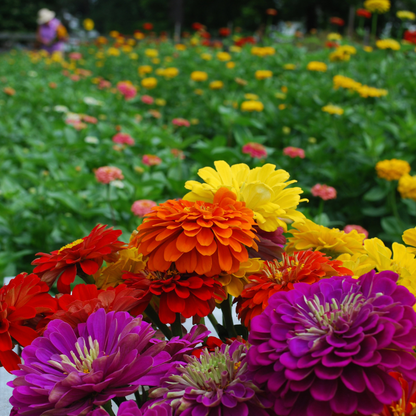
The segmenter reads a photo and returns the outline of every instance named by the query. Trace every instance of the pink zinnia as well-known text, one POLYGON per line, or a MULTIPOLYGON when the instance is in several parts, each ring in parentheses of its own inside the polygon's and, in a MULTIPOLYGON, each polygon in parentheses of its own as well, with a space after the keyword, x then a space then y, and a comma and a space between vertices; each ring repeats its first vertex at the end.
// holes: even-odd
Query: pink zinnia
POLYGON ((161 164, 162 160, 158 156, 149 154, 147 154, 142 157, 142 163, 148 166, 152 166, 161 164))
POLYGON ((111 182, 115 180, 120 180, 124 179, 124 177, 121 170, 118 168, 110 166, 99 167, 95 172, 95 175, 98 182, 105 184, 109 184, 111 182))
POLYGON ((139 217, 142 217, 151 212, 153 207, 157 205, 154 201, 150 200, 138 200, 133 203, 131 210, 133 214, 139 217))
POLYGON ((111 87, 111 83, 109 81, 102 79, 99 81, 98 88, 101 89, 109 88, 111 87))
POLYGON ((128 134, 126 133, 121 133, 121 132, 114 135, 112 139, 114 143, 132 145, 136 144, 135 143, 134 139, 128 134))
POLYGON ((152 97, 148 95, 144 95, 141 97, 141 101, 146 104, 149 104, 150 105, 154 103, 154 101, 153 97, 152 97))
POLYGON ((66 124, 71 125, 78 131, 82 129, 87 128, 87 124, 78 119, 73 119, 69 118, 65 120, 65 122, 66 124))
POLYGON ((329 186, 325 184, 322 185, 318 183, 311 188, 312 195, 318 197, 323 198, 321 199, 326 200, 335 199, 337 195, 335 188, 329 186))
POLYGON ((119 92, 123 95, 126 100, 130 100, 134 98, 136 96, 137 90, 131 83, 123 81, 117 84, 117 88, 119 92))
POLYGON ((171 154, 175 157, 179 159, 184 160, 185 158, 184 152, 183 151, 179 149, 174 148, 172 149, 171 150, 171 154))
POLYGON ((361 226, 359 225, 351 224, 345 226, 343 231, 346 233, 350 233, 351 231, 356 230, 357 232, 365 235, 365 238, 368 238, 369 232, 361 226))
POLYGON ((305 159, 305 152, 303 149, 295 147, 290 146, 283 149, 283 154, 288 156, 292 158, 294 158, 298 157, 303 159, 304 157, 305 159))
POLYGON ((262 144, 254 142, 249 142, 251 143, 248 143, 242 147, 242 152, 249 155, 254 158, 258 158, 259 159, 267 157, 267 151, 265 147, 262 144))
POLYGON ((190 122, 188 120, 181 118, 176 118, 172 120, 172 124, 178 126, 184 126, 188 127, 190 126, 190 122))
POLYGON ((73 52, 69 54, 69 58, 72 60, 78 60, 82 59, 82 54, 78 52, 73 52))
POLYGON ((76 74, 72 74, 74 75, 70 75, 70 78, 71 80, 76 82, 80 80, 80 76, 76 74))
POLYGON ((96 117, 91 116, 87 115, 83 115, 81 119, 87 123, 93 124, 97 124, 98 120, 96 117))

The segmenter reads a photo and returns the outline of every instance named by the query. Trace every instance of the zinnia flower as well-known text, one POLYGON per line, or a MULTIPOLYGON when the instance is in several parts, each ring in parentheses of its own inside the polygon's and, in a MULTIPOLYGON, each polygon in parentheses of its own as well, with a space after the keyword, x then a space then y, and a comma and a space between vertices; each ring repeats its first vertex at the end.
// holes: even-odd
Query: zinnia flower
POLYGON ((249 284, 246 285, 238 301, 237 307, 237 311, 239 318, 247 328, 250 328, 250 323, 254 317, 260 314, 267 307, 270 297, 275 293, 282 291, 288 291, 293 289, 295 283, 301 282, 311 284, 327 277, 351 274, 351 270, 344 267, 341 261, 336 260, 332 260, 319 251, 302 251, 294 252, 292 256, 284 253, 282 260, 266 261, 263 266, 261 273, 248 276, 249 284))
POLYGON ((237 195, 237 200, 245 202, 247 207, 253 210, 256 223, 262 230, 272 232, 281 227, 286 231, 288 222, 297 220, 301 221, 305 217, 295 209, 299 203, 308 200, 300 199, 299 195, 303 192, 301 188, 285 188, 296 181, 287 181, 290 175, 282 169, 275 170, 276 166, 271 164, 266 164, 261 167, 251 169, 245 164, 238 164, 230 166, 224 161, 214 161, 215 169, 206 167, 199 170, 198 175, 206 182, 202 184, 196 181, 186 181, 185 188, 191 191, 183 198, 190 201, 202 201, 211 202, 216 191, 222 187, 226 187, 237 195))
POLYGON ((20 363, 20 357, 13 351, 14 345, 14 341, 24 347, 28 346, 38 335, 34 328, 38 320, 45 315, 51 314, 57 309, 56 301, 48 294, 49 288, 47 284, 43 282, 34 274, 21 273, 11 280, 9 284, 0 288, 0 364, 8 371, 17 370, 20 363))
POLYGON ((149 31, 153 29, 153 24, 151 23, 144 23, 143 25, 143 29, 149 31))
POLYGON ((343 231, 348 234, 350 232, 355 229, 358 233, 366 235, 365 236, 365 238, 368 238, 368 231, 361 226, 359 225, 355 225, 351 224, 345 226, 343 231))
POLYGON ((161 342, 153 345, 150 342, 155 332, 148 323, 142 321, 141 317, 134 318, 125 312, 111 312, 107 314, 102 308, 89 317, 85 324, 81 324, 75 329, 65 322, 56 319, 50 323, 43 337, 35 339, 32 344, 24 349, 22 355, 25 365, 13 373, 17 378, 8 384, 14 389, 10 401, 17 414, 41 414, 77 416, 85 414, 115 397, 123 397, 133 393, 142 385, 159 385, 160 376, 169 368, 166 362, 169 355, 162 351, 165 343, 161 342))
POLYGON ((161 158, 157 157, 159 156, 148 154, 142 156, 142 163, 148 166, 156 166, 161 164, 162 162, 161 158))
POLYGON ((220 51, 222 52, 218 52, 216 56, 217 56, 217 59, 223 62, 229 61, 233 58, 232 57, 228 52, 220 51))
POLYGON ((98 182, 105 184, 108 184, 113 181, 118 180, 123 180, 124 178, 122 171, 118 168, 110 166, 99 167, 95 172, 95 175, 98 182))
POLYGON ((90 31, 94 29, 94 21, 91 19, 88 18, 83 20, 83 25, 85 29, 85 30, 90 31))
POLYGON ((401 398, 397 400, 388 405, 385 405, 383 410, 380 414, 380 416, 412 416, 415 412, 414 410, 416 406, 416 382, 413 380, 407 380, 403 375, 398 372, 390 372, 389 375, 395 379, 400 383, 402 389, 402 393, 401 398))
POLYGON ((383 49, 400 50, 400 43, 393 39, 384 39, 380 40, 377 40, 376 45, 379 49, 383 49))
POLYGON ((290 146, 283 149, 283 154, 288 156, 292 158, 294 158, 298 157, 302 159, 305 158, 305 152, 303 149, 295 147, 290 146))
POLYGON ((396 371, 402 372, 411 379, 415 379, 416 360, 413 354, 413 347, 416 343, 416 314, 412 308, 416 299, 407 289, 397 284, 397 275, 389 271, 377 274, 373 271, 356 280, 350 277, 336 277, 321 280, 312 285, 298 284, 291 292, 278 292, 270 298, 268 306, 261 315, 253 319, 248 341, 251 345, 248 354, 249 370, 254 377, 254 381, 265 387, 275 398, 274 412, 279 415, 290 415, 307 414, 311 416, 330 416, 334 413, 352 414, 356 411, 367 415, 380 413, 383 409, 383 404, 388 405, 402 396, 402 386, 389 372, 396 371))
POLYGON ((120 132, 113 136, 112 141, 115 143, 121 144, 134 145, 135 141, 134 140, 129 134, 120 132))
POLYGON ((316 61, 312 61, 308 63, 307 68, 310 71, 326 72, 327 70, 327 66, 325 63, 316 61))
POLYGON ((269 78, 271 78, 273 75, 272 71, 268 70, 257 70, 255 73, 255 75, 256 79, 261 80, 269 78))
POLYGON ((172 120, 172 124, 177 126, 181 126, 190 127, 190 122, 187 120, 183 118, 176 118, 172 120))
POLYGON ((157 79, 153 77, 149 77, 141 80, 141 84, 144 88, 148 89, 152 89, 156 87, 157 85, 157 79))
POLYGON ((361 8, 359 8, 358 10, 357 8, 356 15, 362 17, 363 17, 367 19, 371 18, 372 15, 371 12, 365 9, 361 8))
POLYGON ((6 95, 12 96, 16 94, 15 88, 14 90, 12 87, 5 87, 4 86, 3 91, 6 95))
POLYGON ((344 111, 341 107, 330 104, 331 105, 329 105, 322 107, 322 111, 326 112, 330 114, 334 114, 341 115, 345 112, 344 111))
POLYGON ((383 13, 387 12, 390 8, 390 1, 388 0, 366 0, 364 3, 364 7, 368 10, 373 13, 383 13))
POLYGON ((137 90, 132 84, 130 81, 122 81, 117 84, 117 88, 119 92, 123 95, 126 101, 129 100, 133 99, 136 95, 137 94, 137 90))
POLYGON ((241 110, 250 112, 255 111, 260 112, 264 110, 264 106, 262 102, 255 100, 251 100, 249 101, 245 101, 241 103, 241 110))
POLYGON ((345 21, 342 19, 338 17, 331 17, 330 19, 330 23, 338 26, 343 26, 345 25, 345 21))
POLYGON ((210 81, 209 88, 212 90, 218 90, 223 88, 224 84, 222 81, 216 80, 211 82, 210 81))
POLYGON ((285 250, 290 253, 296 251, 312 249, 316 251, 321 251, 332 257, 336 257, 340 254, 345 253, 353 254, 358 253, 366 253, 363 246, 364 234, 359 234, 355 229, 348 233, 348 234, 335 228, 330 229, 326 227, 317 224, 307 219, 301 222, 292 224, 292 229, 288 231, 293 235, 288 239, 289 243, 285 250))
POLYGON ((219 35, 223 37, 227 37, 228 36, 231 34, 231 30, 228 28, 220 28, 219 31, 219 35))
POLYGON ((154 201, 150 200, 138 200, 133 203, 131 210, 133 214, 139 217, 143 217, 147 214, 151 212, 153 207, 157 206, 157 205, 154 201))
POLYGON ((412 176, 408 174, 404 174, 404 175, 400 177, 398 185, 398 190, 402 198, 407 199, 411 199, 415 201, 416 201, 416 176, 412 176))
POLYGON ((157 206, 145 218, 143 222, 138 228, 138 234, 134 236, 131 245, 136 246, 143 255, 149 257, 148 268, 153 271, 167 271, 173 263, 180 273, 197 273, 201 275, 214 276, 222 272, 233 273, 239 270, 240 263, 248 260, 247 246, 257 248, 255 240, 253 211, 245 206, 245 202, 238 202, 234 193, 224 188, 220 188, 215 194, 212 203, 200 201, 192 202, 184 200, 170 200, 157 206))
POLYGON ((395 180, 399 180, 403 176, 409 173, 411 169, 410 165, 407 161, 403 160, 395 159, 388 160, 378 161, 375 168, 379 177, 385 179, 389 181, 395 180))
POLYGON ((416 227, 407 230, 403 232, 402 238, 405 243, 412 247, 407 247, 407 249, 410 253, 415 254, 416 254, 416 227))
POLYGON ((180 273, 170 270, 165 273, 157 271, 150 271, 147 269, 137 274, 129 273, 123 274, 123 279, 128 287, 140 289, 145 291, 143 298, 149 303, 153 294, 159 298, 159 317, 162 323, 171 323, 175 322, 177 312, 186 318, 197 317, 201 318, 206 316, 211 313, 215 307, 215 300, 221 301, 225 298, 225 294, 220 283, 212 277, 200 276, 193 274, 180 273))
POLYGON ((208 79, 208 75, 206 72, 200 71, 193 71, 191 74, 191 80, 196 81, 205 81, 208 79))
POLYGON ((74 280, 77 274, 84 273, 87 275, 92 275, 98 271, 104 261, 109 262, 113 262, 117 260, 119 255, 118 252, 124 248, 124 243, 117 239, 123 232, 112 228, 106 229, 107 225, 97 225, 88 236, 84 237, 64 246, 59 250, 53 251, 49 254, 45 253, 36 253, 42 257, 36 259, 31 263, 36 266, 33 271, 44 281, 51 287, 59 275, 58 286, 59 293, 70 293, 70 285, 74 280))
POLYGON ((311 192, 313 196, 318 197, 319 197, 324 200, 336 199, 337 194, 336 189, 332 187, 325 184, 322 185, 318 183, 311 188, 311 192))
POLYGON ((141 97, 141 101, 146 104, 150 105, 154 103, 154 98, 148 95, 144 95, 141 97))
POLYGON ((255 158, 262 159, 267 157, 267 151, 265 147, 262 144, 254 142, 251 142, 246 144, 242 147, 242 151, 244 154, 248 154, 253 158, 255 158))
POLYGON ((235 340, 231 345, 222 345, 211 354, 206 350, 202 352, 199 359, 194 356, 185 356, 186 365, 179 365, 171 374, 167 374, 161 381, 161 386, 152 390, 149 396, 152 400, 146 406, 151 409, 157 409, 158 403, 169 403, 174 410, 175 414, 212 416, 217 415, 249 415, 268 416, 269 414, 265 409, 271 407, 272 403, 258 387, 246 377, 247 365, 244 361, 247 353, 246 346, 235 340))

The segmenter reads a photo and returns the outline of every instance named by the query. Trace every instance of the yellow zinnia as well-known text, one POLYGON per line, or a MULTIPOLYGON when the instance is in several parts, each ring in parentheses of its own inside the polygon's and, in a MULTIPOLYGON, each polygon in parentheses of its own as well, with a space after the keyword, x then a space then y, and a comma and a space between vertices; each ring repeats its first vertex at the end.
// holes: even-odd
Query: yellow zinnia
POLYGON ((249 93, 247 93, 244 95, 245 99, 250 100, 258 100, 259 98, 259 96, 255 94, 249 93))
POLYGON ((212 81, 209 85, 210 89, 214 90, 218 90, 223 88, 224 85, 222 81, 216 80, 214 81, 212 81))
POLYGON ((256 79, 261 80, 269 78, 271 78, 273 75, 272 71, 268 70, 257 70, 255 73, 255 75, 256 79))
POLYGON ((338 33, 329 33, 327 36, 327 40, 332 41, 337 41, 342 39, 342 35, 338 33))
POLYGON ((149 57, 154 58, 158 57, 158 53, 159 54, 157 49, 145 49, 145 55, 149 57))
POLYGON ((174 67, 169 67, 165 69, 163 75, 167 78, 172 78, 176 77, 179 73, 179 72, 178 68, 174 67))
POLYGON ((175 49, 181 51, 185 51, 186 49, 186 45, 182 44, 176 44, 175 47, 175 49))
POLYGON ((204 60, 207 60, 208 61, 212 59, 212 55, 208 53, 203 53, 199 56, 204 60))
POLYGON ((217 59, 224 62, 229 61, 232 59, 231 55, 227 52, 218 52, 216 56, 217 56, 217 59))
POLYGON ((152 68, 150 65, 143 65, 138 67, 138 71, 139 75, 144 75, 148 73, 151 73, 153 69, 152 68))
POLYGON ((264 106, 262 102, 253 100, 248 100, 250 101, 245 101, 241 103, 241 110, 244 111, 250 112, 255 111, 260 112, 264 110, 264 106))
POLYGON ((343 88, 352 90, 356 90, 362 86, 362 84, 358 82, 357 82, 351 78, 341 75, 337 75, 333 77, 333 85, 334 89, 343 88))
POLYGON ((363 246, 363 241, 366 235, 358 233, 355 229, 348 233, 335 228, 331 229, 317 224, 307 219, 302 222, 295 222, 292 229, 288 231, 293 235, 288 240, 289 243, 286 247, 286 251, 289 253, 296 251, 311 249, 315 251, 321 251, 334 258, 341 254, 346 253, 353 255, 356 253, 365 253, 363 246))
POLYGON ((294 64, 292 64, 288 63, 290 64, 286 64, 282 67, 284 67, 284 69, 289 70, 294 70, 296 69, 296 65, 294 64))
POLYGON ((208 167, 199 170, 198 175, 206 182, 186 181, 185 188, 191 191, 183 199, 191 201, 201 201, 212 202, 216 191, 222 187, 226 187, 236 194, 237 200, 245 202, 247 207, 253 210, 256 223, 261 229, 271 232, 280 227, 287 231, 287 223, 294 221, 300 221, 304 220, 304 215, 296 210, 299 203, 308 200, 299 198, 303 191, 300 187, 286 188, 291 184, 297 181, 288 181, 290 174, 282 169, 276 170, 276 165, 266 164, 261 167, 251 169, 245 164, 238 164, 230 166, 224 161, 214 161, 215 169, 208 167))
POLYGON ((399 180, 402 176, 408 174, 411 169, 410 165, 407 161, 403 160, 395 159, 396 158, 389 160, 385 160, 377 162, 375 169, 376 169, 378 177, 385 179, 389 181, 395 180, 399 180))
POLYGON ((416 254, 416 228, 412 228, 405 231, 404 232, 402 236, 403 241, 408 245, 412 247, 407 247, 407 249, 410 253, 415 254, 416 254))
POLYGON ((115 287, 119 284, 123 283, 122 275, 127 272, 137 273, 145 268, 146 262, 143 258, 143 254, 139 253, 137 248, 129 248, 120 251, 120 258, 115 262, 109 264, 101 269, 93 276, 98 289, 106 289, 109 287, 115 287))
POLYGON ((229 69, 233 69, 235 66, 236 65, 235 62, 231 61, 230 61, 226 63, 226 67, 229 69))
POLYGON ((205 81, 208 79, 208 75, 206 72, 202 71, 193 71, 191 74, 191 79, 194 81, 205 81))
POLYGON ((402 198, 407 199, 411 199, 415 201, 416 201, 416 176, 412 176, 408 174, 405 174, 399 179, 398 190, 402 198))
POLYGON ((94 23, 92 19, 86 18, 88 19, 84 19, 83 24, 85 30, 90 31, 94 29, 94 23))
POLYGON ((411 12, 412 11, 400 10, 402 11, 397 11, 397 13, 396 14, 399 19, 404 20, 415 20, 416 17, 415 13, 411 12))
POLYGON ((357 278, 369 272, 375 268, 375 262, 368 257, 368 255, 361 253, 356 253, 353 255, 345 253, 337 257, 337 261, 338 260, 342 261, 343 266, 347 268, 353 272, 353 277, 357 278))
POLYGON ((400 43, 393 39, 381 39, 383 40, 378 40, 376 43, 376 45, 379 49, 383 49, 400 50, 400 43))
POLYGON ((330 114, 334 114, 341 115, 344 113, 344 110, 340 107, 333 105, 329 104, 331 105, 329 105, 322 107, 322 111, 326 112, 330 114))
POLYGON ((390 1, 388 0, 366 0, 364 3, 364 7, 368 10, 373 13, 383 13, 387 12, 390 8, 390 1))
POLYGON ((114 47, 110 47, 107 51, 107 54, 110 56, 119 56, 120 54, 120 50, 114 47))
POLYGON ((337 49, 329 55, 329 58, 331 62, 335 62, 348 61, 350 60, 350 54, 340 48, 337 49))
POLYGON ((141 84, 144 88, 151 89, 156 87, 157 85, 157 79, 153 77, 150 77, 142 79, 141 84))
POLYGON ((316 61, 312 61, 308 63, 307 68, 310 71, 326 72, 327 70, 327 66, 325 63, 316 61))

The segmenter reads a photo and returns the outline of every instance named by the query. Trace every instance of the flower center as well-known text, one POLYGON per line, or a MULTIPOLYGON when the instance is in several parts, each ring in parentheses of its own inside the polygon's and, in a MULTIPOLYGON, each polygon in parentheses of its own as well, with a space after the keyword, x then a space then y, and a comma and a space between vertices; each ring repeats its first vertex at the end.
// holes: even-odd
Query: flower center
POLYGON ((412 409, 410 413, 406 413, 406 409, 403 407, 403 403, 401 398, 399 402, 400 403, 390 406, 390 408, 392 412, 392 416, 412 416, 416 414, 416 403, 411 402, 409 403, 412 407, 412 409))
POLYGON ((84 338, 75 343, 75 347, 78 355, 73 351, 70 352, 72 359, 66 355, 62 354, 60 356, 62 360, 60 361, 62 362, 51 360, 48 362, 62 370, 66 371, 62 365, 65 364, 70 366, 77 370, 86 374, 92 372, 92 364, 95 359, 99 357, 100 349, 99 344, 97 340, 93 341, 91 335, 88 338, 89 349, 87 348, 87 344, 84 338), (80 344, 81 340, 84 347, 82 348, 80 344))
POLYGON ((66 249, 67 249, 71 248, 80 244, 85 240, 81 239, 78 239, 73 242, 66 245, 61 248, 60 247, 59 253, 66 249))
POLYGON ((289 282, 296 281, 298 272, 304 268, 305 264, 301 263, 295 258, 286 257, 280 262, 276 260, 266 262, 264 267, 263 272, 268 278, 275 281, 279 284, 283 285, 289 282))

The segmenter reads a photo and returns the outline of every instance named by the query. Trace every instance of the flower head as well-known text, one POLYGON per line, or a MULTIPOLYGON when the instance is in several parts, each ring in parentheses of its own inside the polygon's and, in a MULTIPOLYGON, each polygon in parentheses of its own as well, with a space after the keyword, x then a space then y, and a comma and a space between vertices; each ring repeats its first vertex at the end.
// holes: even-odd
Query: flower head
POLYGON ((33 274, 22 273, 14 277, 8 285, 3 286, 0 290, 0 364, 8 371, 17 370, 20 362, 20 358, 13 350, 14 347, 12 338, 19 344, 24 347, 28 346, 38 335, 34 328, 38 320, 44 316, 52 314, 56 309, 56 301, 48 294, 49 288, 47 284, 41 281, 37 275, 33 274))
POLYGON ((416 314, 412 308, 415 302, 414 296, 405 288, 396 284, 397 274, 390 272, 382 272, 377 275, 372 271, 356 280, 347 276, 321 280, 311 285, 299 284, 291 291, 277 293, 270 298, 268 306, 261 315, 253 319, 249 339, 251 345, 248 355, 249 371, 254 377, 254 381, 263 385, 275 398, 274 412, 280 415, 306 413, 311 416, 329 416, 333 413, 351 414, 356 411, 366 414, 381 413, 384 404, 389 405, 403 395, 401 385, 395 378, 389 375, 389 371, 401 371, 412 379, 416 377, 413 370, 416 366, 416 360, 413 355, 413 346, 416 342, 416 314))
POLYGON ((210 82, 209 87, 211 90, 218 90, 223 88, 224 87, 224 83, 223 82, 219 80, 215 80, 215 81, 210 82))
POLYGON ((390 372, 389 375, 398 381, 401 385, 402 393, 401 397, 397 400, 388 405, 385 405, 383 410, 380 415, 383 416, 413 416, 415 412, 416 404, 416 381, 408 379, 398 372, 390 372))
POLYGON ((134 145, 135 141, 129 134, 120 132, 113 136, 112 141, 115 143, 121 144, 134 145))
POLYGON ((283 149, 283 154, 288 156, 292 158, 294 158, 298 157, 302 159, 305 158, 305 152, 303 149, 295 147, 290 146, 283 149))
POLYGON ((199 170, 198 175, 206 182, 202 184, 196 181, 186 181, 185 188, 192 191, 185 195, 184 200, 212 202, 215 192, 222 187, 226 187, 237 195, 237 200, 245 202, 247 207, 254 211, 254 218, 258 226, 265 231, 275 231, 279 226, 287 231, 287 223, 297 220, 302 220, 305 216, 296 210, 297 205, 305 200, 301 200, 299 195, 303 192, 300 188, 286 188, 295 181, 288 181, 290 175, 282 169, 275 170, 276 166, 271 164, 266 164, 261 167, 251 169, 245 164, 237 164, 230 167, 225 161, 218 161, 214 163, 216 170, 207 166, 199 170))
POLYGON ((260 389, 246 377, 247 365, 244 361, 247 353, 246 346, 235 340, 231 345, 223 345, 212 353, 206 350, 201 354, 199 359, 194 356, 185 356, 186 365, 178 365, 175 371, 165 376, 162 380, 161 386, 151 391, 150 396, 152 400, 148 405, 151 410, 160 403, 170 403, 176 414, 201 415, 211 416, 218 415, 232 415, 236 414, 266 416, 270 414, 264 409, 270 407, 272 403, 268 400, 260 389))
POLYGON ((201 275, 215 276, 222 272, 233 273, 239 270, 240 263, 248 260, 247 246, 257 248, 254 230, 253 211, 245 206, 245 202, 238 202, 234 193, 222 187, 215 193, 213 203, 200 201, 192 202, 184 200, 170 200, 154 208, 152 212, 147 215, 142 224, 138 227, 138 234, 134 236, 131 245, 137 246, 144 256, 149 256, 148 268, 153 271, 167 271, 174 264, 179 273, 197 273, 201 275))
POLYGON ((408 174, 405 174, 399 178, 398 190, 402 198, 407 199, 411 199, 415 201, 416 201, 416 176, 412 176, 408 174))
POLYGON ((365 9, 361 8, 359 8, 358 10, 357 8, 356 14, 357 16, 367 18, 365 19, 370 19, 372 15, 373 14, 369 11, 365 9))
POLYGON ((373 13, 386 13, 390 8, 390 1, 388 0, 366 0, 364 3, 364 8, 373 13))
POLYGON ((85 30, 90 31, 94 29, 94 21, 91 19, 88 18, 83 20, 83 25, 85 29, 85 30))
POLYGON ((344 111, 341 107, 330 104, 329 105, 322 107, 322 111, 326 112, 330 114, 342 115, 344 112, 344 111))
POLYGON ((308 63, 307 68, 309 71, 326 72, 327 70, 327 66, 325 63, 316 61, 312 61, 308 63))
POLYGON ((245 101, 241 103, 241 110, 244 111, 252 112, 255 111, 260 112, 264 110, 264 106, 263 103, 257 100, 251 100, 249 101, 245 101))
POLYGON ((144 165, 151 166, 156 166, 161 164, 162 163, 162 159, 155 155, 147 154, 142 156, 142 162, 144 165))
POLYGON ((176 118, 172 120, 172 124, 180 127, 181 126, 190 127, 190 122, 187 120, 183 118, 176 118))
POLYGON ((343 231, 348 234, 350 232, 354 230, 355 230, 360 234, 364 234, 366 239, 367 237, 368 239, 368 231, 361 226, 359 225, 355 225, 351 224, 345 226, 343 231))
POLYGON ((34 272, 51 287, 59 275, 58 286, 59 293, 70 293, 70 285, 74 280, 77 273, 82 272, 88 275, 92 275, 98 271, 104 261, 109 262, 113 262, 117 260, 119 255, 118 251, 124 249, 124 243, 117 239, 123 232, 110 228, 106 229, 107 225, 97 225, 89 235, 64 246, 59 250, 53 251, 49 254, 45 253, 36 253, 41 256, 35 259, 31 264, 36 265, 34 272))
POLYGON ((407 161, 403 160, 395 159, 389 160, 378 161, 375 168, 379 177, 385 179, 389 181, 395 180, 399 180, 403 176, 409 173, 411 169, 410 165, 407 161))
POLYGON ((404 20, 415 20, 416 18, 416 16, 414 12, 404 10, 399 10, 401 11, 397 11, 396 15, 399 19, 404 20))
POLYGON ((336 260, 332 260, 319 251, 302 251, 294 252, 292 256, 284 253, 282 260, 266 261, 261 272, 248 277, 249 283, 245 287, 238 301, 237 310, 240 319, 248 329, 250 327, 250 323, 254 317, 260 314, 267 307, 269 299, 275 293, 294 289, 294 284, 301 282, 311 284, 316 282, 323 278, 334 276, 351 274, 351 270, 344 267, 341 261, 336 260))
POLYGON ((253 158, 255 158, 262 159, 267 157, 267 151, 265 147, 262 144, 254 142, 251 142, 246 144, 242 147, 242 151, 244 154, 248 154, 253 158))
POLYGON ((29 346, 25 348, 22 354, 25 363, 20 370, 15 371, 16 379, 9 383, 14 390, 10 401, 19 414, 38 414, 46 412, 51 415, 76 415, 85 414, 115 397, 123 397, 136 391, 140 385, 159 385, 160 376, 168 369, 169 364, 164 364, 170 357, 163 351, 164 343, 153 344, 149 343, 155 332, 148 323, 142 321, 141 317, 134 318, 125 312, 111 312, 107 314, 101 309, 89 316, 86 324, 81 324, 75 329, 65 322, 56 319, 50 323, 42 338, 38 338, 29 346), (26 400, 29 394, 32 400, 26 400))
POLYGON ((124 178, 122 172, 119 168, 110 166, 99 167, 95 172, 95 175, 98 182, 105 184, 108 184, 113 181, 118 180, 123 180, 124 178))
POLYGON ((393 39, 381 39, 383 40, 378 40, 376 43, 377 48, 382 49, 400 50, 400 43, 393 39))
POLYGON ((157 85, 157 79, 153 77, 149 77, 141 80, 141 84, 144 88, 148 89, 152 89, 156 87, 157 85))
POLYGON ((132 84, 130 81, 122 81, 117 84, 117 88, 119 92, 123 95, 126 101, 129 100, 133 99, 136 95, 137 94, 137 90, 132 84))
POLYGON ((6 95, 12 96, 16 94, 15 88, 14 90, 12 87, 5 87, 4 86, 3 91, 6 95))
POLYGON ((345 21, 342 19, 338 17, 331 17, 330 19, 330 23, 338 26, 343 26, 345 25, 345 21))
POLYGON ((311 249, 323 252, 334 257, 340 254, 345 253, 353 254, 358 253, 364 253, 363 242, 365 235, 359 234, 355 229, 348 233, 335 228, 330 229, 315 223, 307 219, 302 222, 292 224, 293 228, 289 232, 293 235, 288 239, 289 243, 286 248, 287 252, 291 253, 295 251, 311 249))
POLYGON ((154 98, 148 95, 144 95, 141 97, 141 101, 145 104, 148 104, 149 105, 153 104, 155 100, 154 99, 154 98))
POLYGON ((255 73, 255 75, 256 79, 261 80, 269 78, 271 78, 273 75, 272 71, 268 70, 257 70, 255 73))
POLYGON ((139 217, 143 217, 147 214, 151 212, 153 207, 157 205, 154 201, 150 200, 138 200, 133 203, 131 210, 133 214, 139 217))
POLYGON ((202 71, 193 71, 191 74, 191 80, 196 81, 205 81, 208 79, 208 75, 206 72, 202 71))
POLYGON ((336 189, 332 187, 325 184, 322 185, 318 183, 311 188, 311 192, 313 196, 318 197, 319 197, 324 200, 336 199, 337 194, 336 189))

